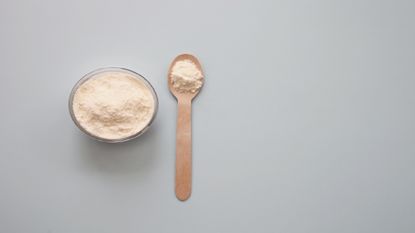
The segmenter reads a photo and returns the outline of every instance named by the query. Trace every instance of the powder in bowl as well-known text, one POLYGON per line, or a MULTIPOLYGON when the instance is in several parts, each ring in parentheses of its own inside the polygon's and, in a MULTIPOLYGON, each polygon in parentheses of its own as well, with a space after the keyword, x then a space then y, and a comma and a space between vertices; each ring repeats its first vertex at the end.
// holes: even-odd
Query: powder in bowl
POLYGON ((110 142, 124 141, 129 138, 140 134, 151 122, 154 118, 157 106, 157 98, 152 87, 144 78, 133 72, 125 69, 117 68, 108 68, 99 70, 88 75, 75 87, 71 99, 72 116, 79 127, 95 138, 110 142))

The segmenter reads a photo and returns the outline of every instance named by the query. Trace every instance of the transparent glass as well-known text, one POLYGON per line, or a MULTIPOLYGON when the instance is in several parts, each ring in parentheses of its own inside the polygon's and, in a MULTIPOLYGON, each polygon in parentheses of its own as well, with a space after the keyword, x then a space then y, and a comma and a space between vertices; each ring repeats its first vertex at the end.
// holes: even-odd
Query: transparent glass
POLYGON ((80 79, 75 85, 72 90, 70 94, 69 101, 69 111, 72 119, 79 129, 89 136, 99 141, 110 143, 116 143, 128 141, 138 137, 147 131, 153 122, 156 116, 158 109, 158 98, 156 93, 153 87, 148 80, 141 75, 135 72, 125 68, 113 67, 109 67, 107 68, 103 68, 97 69, 87 74, 80 79), (85 82, 90 79, 97 75, 103 73, 107 72, 117 72, 126 73, 143 82, 149 89, 153 97, 154 101, 154 110, 151 119, 145 127, 140 131, 132 135, 128 136, 124 138, 116 139, 112 139, 102 138, 89 132, 84 128, 81 125, 74 115, 73 106, 73 102, 74 96, 79 87, 85 82))

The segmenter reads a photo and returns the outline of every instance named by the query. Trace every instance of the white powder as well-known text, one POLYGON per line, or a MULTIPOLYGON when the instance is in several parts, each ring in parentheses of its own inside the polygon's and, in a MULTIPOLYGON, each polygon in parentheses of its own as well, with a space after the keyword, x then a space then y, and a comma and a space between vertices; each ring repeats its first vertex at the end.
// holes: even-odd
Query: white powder
POLYGON ((187 92, 193 93, 197 92, 201 87, 203 83, 203 74, 194 63, 190 60, 182 60, 175 62, 172 68, 171 75, 171 80, 174 88, 178 91, 182 93, 189 93, 187 92))
POLYGON ((150 122, 155 110, 155 100, 150 89, 146 86, 144 82, 127 73, 108 71, 96 75, 79 86, 74 95, 73 104, 73 112, 75 117, 81 126, 91 134, 104 139, 122 139, 140 132, 150 122))

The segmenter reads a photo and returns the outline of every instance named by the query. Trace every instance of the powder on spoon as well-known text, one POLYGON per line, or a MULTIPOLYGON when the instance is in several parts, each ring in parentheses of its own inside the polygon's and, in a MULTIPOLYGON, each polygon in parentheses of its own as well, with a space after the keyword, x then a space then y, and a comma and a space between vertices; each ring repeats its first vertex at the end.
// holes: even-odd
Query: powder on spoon
POLYGON ((133 135, 141 131, 148 125, 151 120, 155 110, 155 100, 152 92, 148 86, 141 80, 126 72, 109 71, 97 74, 80 85, 77 89, 74 95, 72 108, 75 117, 81 126, 88 132, 97 137, 112 140, 122 139, 133 135))
POLYGON ((175 62, 172 68, 171 75, 171 79, 173 86, 173 88, 182 93, 194 93, 198 91, 202 87, 203 81, 203 74, 198 68, 195 63, 190 60, 186 59, 187 60, 182 60, 175 62))

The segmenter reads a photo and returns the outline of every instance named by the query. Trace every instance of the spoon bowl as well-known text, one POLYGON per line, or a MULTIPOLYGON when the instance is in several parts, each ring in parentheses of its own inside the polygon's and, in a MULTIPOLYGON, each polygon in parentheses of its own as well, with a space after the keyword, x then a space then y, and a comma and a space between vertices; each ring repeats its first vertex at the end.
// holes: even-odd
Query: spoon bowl
POLYGON ((168 73, 168 85, 169 89, 172 94, 176 99, 183 98, 189 99, 191 100, 196 96, 198 95, 203 86, 204 82, 204 78, 203 77, 202 81, 202 86, 195 92, 194 93, 190 92, 179 92, 175 87, 174 89, 172 78, 172 71, 174 66, 178 61, 189 60, 193 62, 196 66, 198 70, 202 73, 203 76, 204 77, 203 72, 201 65, 198 59, 194 56, 190 54, 181 54, 176 57, 172 62, 169 68, 168 73))

